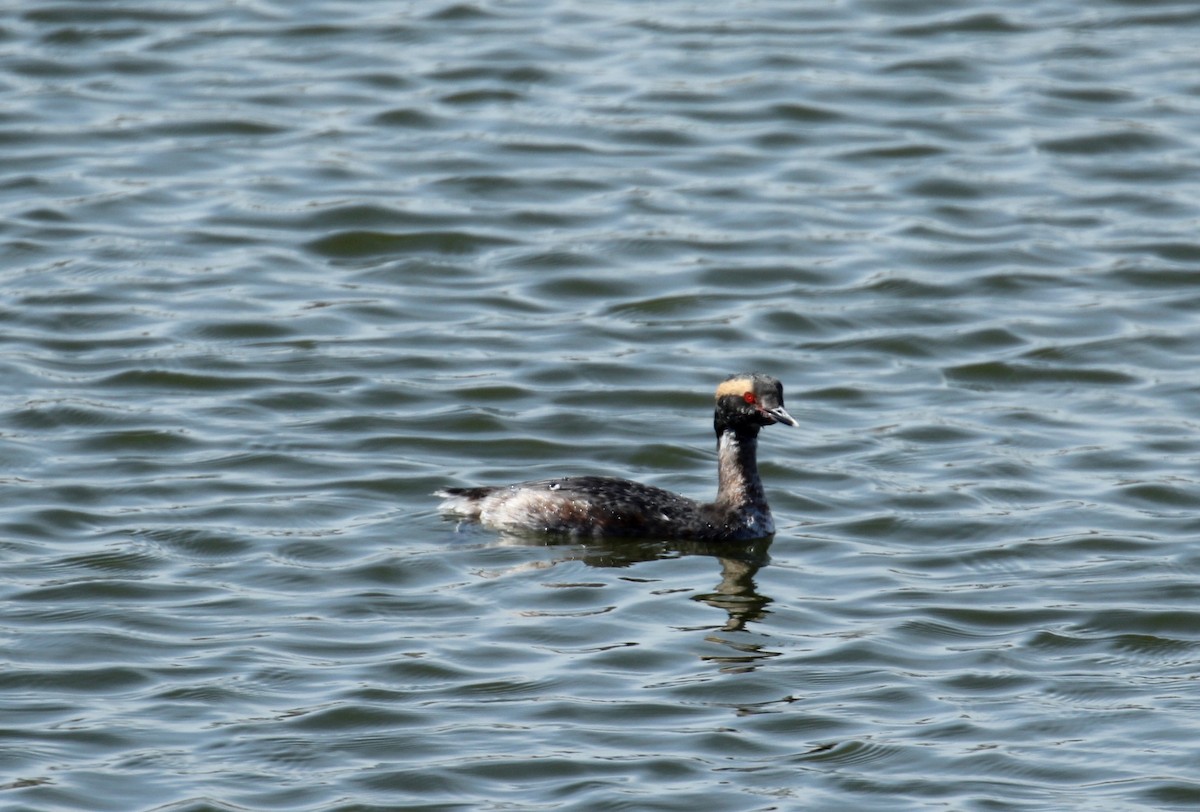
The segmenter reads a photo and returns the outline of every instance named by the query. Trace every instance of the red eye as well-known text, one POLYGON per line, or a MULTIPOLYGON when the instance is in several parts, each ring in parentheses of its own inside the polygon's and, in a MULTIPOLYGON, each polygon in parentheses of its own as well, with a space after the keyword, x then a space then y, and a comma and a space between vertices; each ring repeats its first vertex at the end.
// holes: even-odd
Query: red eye
POLYGON ((743 399, 745 403, 753 405, 758 401, 753 393, 753 392, 748 391, 743 394, 743 399))

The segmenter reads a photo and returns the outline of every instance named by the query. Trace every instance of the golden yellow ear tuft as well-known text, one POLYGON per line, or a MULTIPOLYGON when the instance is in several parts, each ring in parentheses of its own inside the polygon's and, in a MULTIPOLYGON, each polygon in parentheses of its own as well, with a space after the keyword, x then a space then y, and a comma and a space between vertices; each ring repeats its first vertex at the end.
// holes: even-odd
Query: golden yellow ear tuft
POLYGON ((746 392, 754 390, 754 382, 750 378, 744 377, 735 377, 724 381, 719 385, 716 391, 715 396, 717 400, 728 395, 732 395, 740 398, 746 392))

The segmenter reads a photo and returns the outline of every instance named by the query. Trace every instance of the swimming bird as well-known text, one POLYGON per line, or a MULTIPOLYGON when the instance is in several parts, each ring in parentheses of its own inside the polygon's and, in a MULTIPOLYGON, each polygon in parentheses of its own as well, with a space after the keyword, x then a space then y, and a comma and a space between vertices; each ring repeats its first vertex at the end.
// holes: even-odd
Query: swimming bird
POLYGON ((714 419, 718 458, 718 484, 716 500, 705 504, 664 489, 616 477, 582 476, 521 482, 505 486, 443 489, 434 494, 446 498, 439 508, 496 529, 598 537, 626 537, 710 541, 743 541, 773 536, 775 526, 757 469, 757 445, 760 428, 777 423, 794 427, 800 424, 784 409, 783 386, 777 379, 758 372, 730 375, 716 389, 714 419))

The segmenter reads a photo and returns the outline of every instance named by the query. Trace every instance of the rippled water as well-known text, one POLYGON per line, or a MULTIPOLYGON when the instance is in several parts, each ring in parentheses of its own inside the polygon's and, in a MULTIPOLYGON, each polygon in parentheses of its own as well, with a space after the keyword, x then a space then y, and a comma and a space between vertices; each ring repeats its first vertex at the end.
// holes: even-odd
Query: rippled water
POLYGON ((170 2, 67 2, 14 5, 1 21, 0 352, 0 807, 16 810, 720 809, 1182 809, 1200 806, 1200 563, 1198 506, 1200 309, 1200 13, 1191 2, 908 3, 890 2, 170 2), (715 488, 710 391, 725 374, 755 367, 781 377, 802 430, 764 432, 763 468, 780 531, 770 544, 707 549, 653 541, 581 545, 505 537, 438 517, 434 488, 577 472, 629 476, 704 498, 715 488))

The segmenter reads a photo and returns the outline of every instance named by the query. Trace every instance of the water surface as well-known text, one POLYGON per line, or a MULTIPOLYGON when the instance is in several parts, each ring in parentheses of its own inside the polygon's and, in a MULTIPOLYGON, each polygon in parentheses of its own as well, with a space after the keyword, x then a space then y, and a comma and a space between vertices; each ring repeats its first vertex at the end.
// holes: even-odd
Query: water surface
POLYGON ((1197 548, 1200 154, 1199 14, 1191 3, 658 2, 169 3, 152 9, 114 0, 16 6, 0 25, 0 143, 0 478, 0 805, 15 810, 723 809, 1184 809, 1197 807, 1200 552, 1197 548), (780 377, 801 430, 766 430, 760 453, 779 532, 769 543, 717 549, 653 540, 585 544, 505 536, 438 517, 434 488, 565 474, 623 475, 704 498, 715 488, 710 392, 724 375, 752 368, 780 377))

